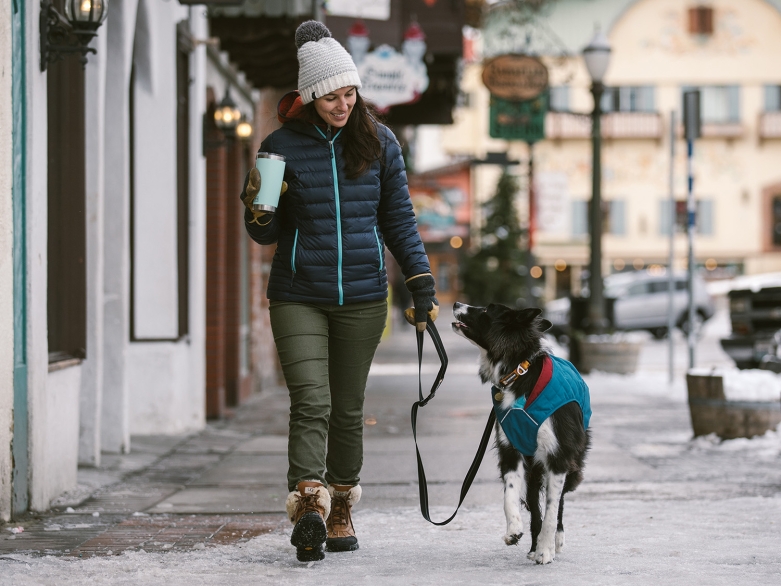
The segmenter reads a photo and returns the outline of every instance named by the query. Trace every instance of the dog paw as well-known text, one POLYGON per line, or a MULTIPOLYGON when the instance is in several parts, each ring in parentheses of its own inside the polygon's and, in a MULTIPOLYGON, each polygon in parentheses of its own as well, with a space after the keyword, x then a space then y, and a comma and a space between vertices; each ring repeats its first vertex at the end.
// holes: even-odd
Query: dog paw
POLYGON ((538 564, 549 564, 554 560, 555 556, 555 548, 539 547, 534 554, 533 560, 538 564))
POLYGON ((509 546, 513 545, 517 545, 523 535, 523 532, 515 534, 505 534, 503 537, 505 544, 509 546))
POLYGON ((565 541, 564 531, 557 531, 555 538, 555 552, 560 553, 564 547, 565 541))
POLYGON ((534 560, 536 555, 536 551, 534 550, 530 550, 527 554, 527 558, 531 560, 534 560))

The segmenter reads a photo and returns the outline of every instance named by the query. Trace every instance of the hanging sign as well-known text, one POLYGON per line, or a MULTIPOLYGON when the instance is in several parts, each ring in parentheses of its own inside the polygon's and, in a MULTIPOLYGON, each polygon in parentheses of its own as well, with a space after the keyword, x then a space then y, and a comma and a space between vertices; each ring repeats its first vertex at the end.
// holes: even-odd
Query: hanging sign
POLYGON ((546 91, 534 99, 520 102, 506 100, 492 95, 490 101, 489 133, 491 137, 509 140, 519 140, 531 143, 543 140, 545 136, 544 129, 545 116, 548 109, 548 92, 546 91))
POLYGON ((417 24, 413 23, 406 32, 401 54, 391 46, 384 44, 369 53, 365 53, 368 43, 368 32, 364 32, 365 27, 354 26, 348 39, 348 47, 358 70, 362 85, 361 94, 374 103, 381 112, 386 112, 391 106, 416 102, 428 87, 429 81, 426 65, 423 60, 426 53, 425 35, 417 24))
POLYGON ((519 102, 534 99, 548 88, 548 69, 538 58, 524 55, 507 54, 492 58, 485 63, 481 79, 492 95, 506 100, 519 102))

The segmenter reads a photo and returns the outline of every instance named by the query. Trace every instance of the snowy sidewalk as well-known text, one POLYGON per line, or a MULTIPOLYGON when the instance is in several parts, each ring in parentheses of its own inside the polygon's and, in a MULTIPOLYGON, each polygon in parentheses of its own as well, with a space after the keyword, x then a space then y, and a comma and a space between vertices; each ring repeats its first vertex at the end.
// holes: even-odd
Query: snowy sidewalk
MULTIPOLYGON (((527 560, 528 533, 517 547, 505 547, 501 492, 494 455, 489 451, 461 512, 449 526, 438 529, 422 519, 418 510, 414 449, 409 428, 409 408, 417 393, 414 338, 403 331, 382 343, 367 389, 363 498, 353 516, 362 548, 355 552, 327 555, 326 560, 309 566, 296 562, 283 512, 286 460, 287 400, 283 390, 262 394, 240 409, 235 418, 189 438, 145 440, 138 453, 114 461, 112 471, 85 471, 81 478, 100 487, 90 493, 88 484, 52 512, 23 520, 24 533, 15 534, 0 528, 0 582, 19 584, 264 584, 286 585, 306 582, 364 584, 651 584, 779 584, 781 580, 781 433, 773 432, 751 440, 692 439, 682 377, 670 388, 660 362, 666 351, 662 342, 648 341, 640 371, 632 376, 597 374, 586 377, 592 392, 594 442, 581 487, 567 498, 564 519, 567 546, 550 566, 540 567, 527 560)), ((462 478, 470 463, 490 407, 487 389, 478 383, 474 347, 442 331, 451 364, 443 389, 419 415, 420 447, 428 475, 434 519, 446 518, 455 506, 462 478)), ((724 361, 712 340, 703 340, 703 366, 724 361)), ((425 358, 434 371, 434 353, 425 358)))

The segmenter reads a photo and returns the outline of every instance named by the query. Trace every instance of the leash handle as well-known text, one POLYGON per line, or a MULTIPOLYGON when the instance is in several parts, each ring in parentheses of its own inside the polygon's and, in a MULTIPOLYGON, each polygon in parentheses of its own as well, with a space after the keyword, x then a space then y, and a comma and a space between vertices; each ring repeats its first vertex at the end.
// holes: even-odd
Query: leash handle
POLYGON ((440 369, 428 395, 424 400, 422 388, 422 364, 424 333, 416 330, 419 372, 419 406, 425 406, 435 396, 436 392, 441 385, 444 379, 448 364, 448 358, 437 329, 430 317, 427 317, 427 324, 426 328, 432 340, 440 361, 440 369))
POLYGON ((445 520, 440 522, 433 521, 430 517, 427 484, 424 467, 417 443, 416 426, 418 409, 426 405, 435 395, 444 378, 448 362, 447 356, 437 330, 432 320, 428 317, 426 330, 428 331, 440 359, 441 365, 434 383, 428 396, 424 398, 422 388, 422 362, 423 332, 416 332, 417 338, 419 370, 419 400, 413 403, 411 411, 411 424, 416 451, 419 488, 420 507, 422 516, 431 523, 438 526, 445 526, 454 519, 469 490, 478 471, 488 445, 495 420, 495 412, 492 407, 478 449, 462 484, 459 502, 453 514, 445 520))

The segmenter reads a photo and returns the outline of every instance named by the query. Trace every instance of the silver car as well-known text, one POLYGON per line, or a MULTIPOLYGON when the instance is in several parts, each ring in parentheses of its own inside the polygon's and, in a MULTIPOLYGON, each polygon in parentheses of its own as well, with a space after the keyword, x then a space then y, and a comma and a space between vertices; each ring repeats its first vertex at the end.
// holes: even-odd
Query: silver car
MULTIPOLYGON (((610 274, 604 281, 604 297, 615 299, 613 307, 614 327, 619 330, 649 330, 656 338, 663 338, 667 333, 668 317, 668 274, 646 271, 610 274)), ((685 273, 676 273, 674 280, 673 309, 674 323, 686 333, 688 330, 688 306, 687 277, 685 273)), ((558 335, 569 334, 571 302, 569 298, 560 298, 547 303, 544 314, 554 325, 553 332, 558 335)), ((695 275, 694 282, 695 332, 699 330, 702 324, 714 314, 714 305, 701 277, 695 275)))

